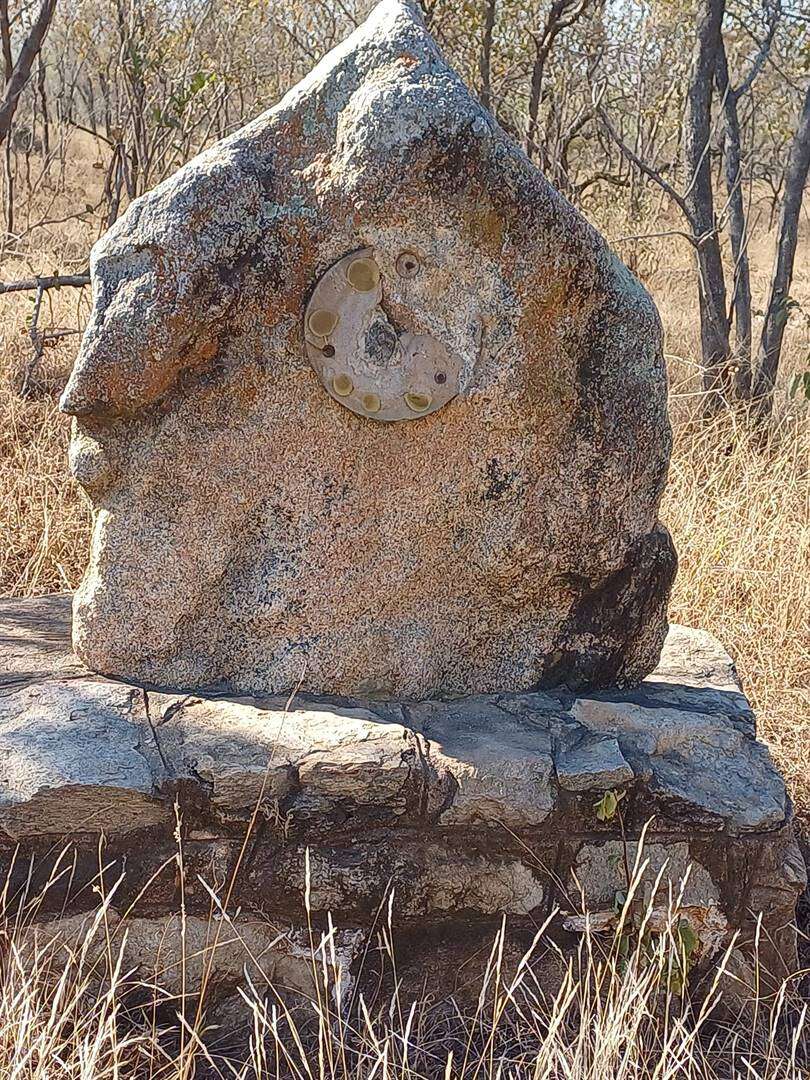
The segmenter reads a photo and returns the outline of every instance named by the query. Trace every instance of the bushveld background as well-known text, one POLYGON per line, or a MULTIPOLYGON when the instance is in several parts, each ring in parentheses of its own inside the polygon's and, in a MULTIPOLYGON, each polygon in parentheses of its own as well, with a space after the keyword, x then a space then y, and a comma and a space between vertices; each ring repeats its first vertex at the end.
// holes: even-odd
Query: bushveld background
MULTIPOLYGON (((681 555, 670 618, 711 630, 731 652, 759 718, 760 732, 786 776, 803 831, 810 838, 810 559, 810 204, 798 214, 792 283, 774 308, 772 270, 791 185, 790 167, 810 76, 810 21, 800 7, 773 0, 653 0, 649 2, 433 0, 425 6, 429 23, 457 68, 548 175, 605 235, 653 294, 664 322, 675 447, 661 515, 681 555), (727 318, 725 343, 706 342, 708 272, 704 252, 716 245, 727 318), (694 154, 701 119, 693 98, 712 18, 715 22, 706 135, 694 154), (762 378, 761 330, 775 312, 786 326, 777 364, 762 378)), ((350 0, 176 0, 0 1, 0 33, 7 88, 26 38, 46 11, 50 31, 31 63, 5 136, 0 259, 0 282, 85 273, 90 245, 127 204, 199 150, 270 105, 372 6, 350 0)), ((515 994, 465 1023, 469 1041, 446 1041, 424 1002, 409 1020, 398 1001, 379 1025, 361 1016, 350 1031, 320 1014, 311 1054, 288 1029, 283 1037, 293 1049, 237 1075, 424 1075, 589 1077, 648 1076, 803 1076, 800 981, 736 1025, 692 1018, 649 966, 620 963, 609 947, 601 959, 586 952, 568 1001, 546 1004, 524 997, 514 1018, 515 994), (422 1049, 409 1059, 409 1039, 422 1049)), ((0 294, 0 594, 23 596, 74 589, 85 566, 90 524, 88 508, 65 468, 70 423, 56 408, 90 307, 87 287, 38 288, 0 294)), ((191 1077, 196 1069, 225 1069, 202 1054, 192 1029, 168 1052, 153 1020, 119 1034, 125 1011, 113 949, 106 957, 105 980, 78 947, 54 988, 53 956, 19 951, 17 929, 7 926, 2 945, 9 969, 0 1000, 0 1075, 11 1078, 148 1076, 191 1077)), ((281 1028, 253 1002, 256 1030, 279 1041, 281 1028)))

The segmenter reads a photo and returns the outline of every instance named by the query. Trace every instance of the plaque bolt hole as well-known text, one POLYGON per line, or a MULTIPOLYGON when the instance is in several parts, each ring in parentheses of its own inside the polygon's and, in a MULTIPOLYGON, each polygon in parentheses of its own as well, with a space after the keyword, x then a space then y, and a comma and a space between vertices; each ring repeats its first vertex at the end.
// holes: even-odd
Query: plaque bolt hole
POLYGON ((380 280, 380 271, 376 263, 371 259, 361 257, 354 260, 350 263, 346 271, 346 277, 352 287, 358 292, 370 292, 376 288, 380 280))
POLYGON ((398 257, 396 263, 396 268, 399 275, 404 278, 413 278, 419 273, 420 265, 418 257, 411 252, 403 252, 398 257))
POLYGON ((415 412, 423 412, 430 408, 432 400, 429 394, 425 394, 410 392, 404 395, 405 401, 408 407, 415 412))

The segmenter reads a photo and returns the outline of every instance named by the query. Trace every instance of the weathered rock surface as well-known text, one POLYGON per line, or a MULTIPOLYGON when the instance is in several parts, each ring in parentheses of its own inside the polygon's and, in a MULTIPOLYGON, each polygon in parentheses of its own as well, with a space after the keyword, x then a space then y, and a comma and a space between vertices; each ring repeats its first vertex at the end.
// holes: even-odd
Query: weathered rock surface
POLYGON ((93 312, 62 406, 77 417, 71 452, 73 473, 93 499, 95 526, 90 567, 76 600, 75 646, 92 669, 159 685, 286 693, 302 679, 304 690, 422 698, 441 692, 506 691, 561 683, 581 687, 633 684, 655 667, 666 631, 665 609, 676 557, 656 515, 670 450, 659 320, 649 296, 589 225, 544 179, 444 63, 413 4, 384 0, 365 23, 275 107, 137 201, 92 250, 93 312))
MULTIPOLYGON (((555 905, 563 909, 550 931, 564 949, 576 944, 583 906, 611 926, 616 897, 627 890, 627 867, 648 860, 644 895, 661 873, 660 907, 666 908, 670 884, 681 914, 695 928, 703 971, 738 930, 740 957, 750 956, 758 915, 763 916, 762 961, 776 973, 796 962, 794 907, 805 880, 784 785, 755 734, 753 716, 728 657, 709 634, 672 627, 658 669, 632 691, 584 695, 566 690, 382 703, 344 698, 242 698, 154 692, 94 675, 69 662, 69 596, 0 603, 0 860, 16 885, 34 889, 54 877, 40 916, 77 917, 95 905, 103 849, 105 883, 117 883, 111 910, 131 913, 127 959, 142 975, 161 940, 167 957, 177 954, 176 917, 180 903, 176 830, 182 838, 183 898, 191 935, 202 936, 213 893, 230 896, 246 934, 236 956, 215 956, 221 994, 231 993, 247 954, 267 955, 267 975, 306 994, 304 893, 316 928, 333 912, 348 979, 358 975, 357 959, 391 889, 395 924, 416 984, 435 968, 438 986, 450 991, 462 965, 447 956, 484 959, 502 914, 506 914, 519 952, 555 905), (607 789, 619 792, 625 844, 618 821, 599 821, 595 805, 607 789), (72 872, 52 873, 60 856, 72 872)), ((463 980, 475 983, 465 960, 463 980)))

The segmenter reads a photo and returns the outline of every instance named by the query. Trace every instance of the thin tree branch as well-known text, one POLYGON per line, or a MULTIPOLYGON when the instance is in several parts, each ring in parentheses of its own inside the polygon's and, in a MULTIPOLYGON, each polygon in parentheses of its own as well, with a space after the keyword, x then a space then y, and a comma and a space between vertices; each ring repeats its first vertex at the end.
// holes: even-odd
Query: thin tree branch
POLYGON ((0 145, 8 136, 20 96, 28 80, 33 63, 39 53, 51 22, 55 9, 57 0, 43 0, 38 16, 21 47, 15 64, 6 85, 3 96, 0 100, 0 145))
POLYGON ((34 291, 41 292, 52 288, 69 287, 83 287, 90 284, 90 276, 88 272, 72 275, 62 275, 40 276, 8 282, 0 282, 0 294, 22 291, 34 291))
POLYGON ((736 89, 732 91, 734 97, 738 99, 750 90, 751 86, 766 63, 782 12, 781 0, 774 0, 770 13, 767 32, 765 37, 761 43, 757 54, 747 75, 736 89))
POLYGON ((689 223, 693 224, 691 215, 684 198, 664 177, 635 154, 622 139, 608 118, 603 108, 598 106, 597 114, 604 127, 622 154, 629 161, 641 172, 660 186, 679 207, 689 223))

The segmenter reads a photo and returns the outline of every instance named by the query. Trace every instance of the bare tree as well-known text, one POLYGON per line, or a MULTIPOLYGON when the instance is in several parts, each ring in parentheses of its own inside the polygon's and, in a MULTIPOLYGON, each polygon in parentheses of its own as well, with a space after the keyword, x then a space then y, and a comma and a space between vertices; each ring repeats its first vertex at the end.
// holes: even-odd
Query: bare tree
POLYGON ((710 149, 712 118, 712 94, 716 65, 722 45, 721 30, 726 0, 702 0, 698 10, 691 74, 687 91, 684 136, 684 157, 688 180, 684 201, 694 238, 697 262, 704 389, 712 395, 707 401, 707 410, 712 411, 719 403, 716 399, 726 380, 730 349, 725 282, 718 228, 714 210, 710 149))
POLYGON ((3 88, 9 82, 14 66, 11 44, 11 24, 9 15, 8 0, 0 0, 0 49, 2 49, 3 65, 3 88))
POLYGON ((755 394, 762 412, 769 415, 773 407, 773 393, 781 355, 783 338, 789 312, 789 295, 792 279, 797 240, 799 218, 810 165, 810 83, 808 83, 796 132, 791 147, 786 174, 783 200, 779 220, 777 245, 769 295, 759 348, 755 394))
POLYGON ((479 57, 479 66, 480 84, 479 97, 482 105, 488 110, 492 110, 492 46, 496 15, 496 0, 486 0, 483 35, 479 57))
POLYGON ((736 400, 748 400, 751 392, 752 374, 752 299, 748 251, 748 227, 743 188, 743 150, 738 105, 743 95, 749 91, 767 59, 781 14, 781 0, 773 0, 768 6, 768 20, 767 31, 749 71, 738 87, 731 87, 725 46, 721 36, 715 68, 715 79, 723 110, 725 127, 724 131, 725 171, 728 200, 728 228, 734 262, 732 301, 735 329, 735 340, 732 390, 736 400))
MULTIPOLYGON (((685 100, 682 151, 685 187, 679 192, 665 174, 667 168, 655 165, 633 150, 600 105, 599 112, 603 127, 632 166, 662 189, 679 208, 689 228, 682 234, 692 244, 697 262, 703 381, 706 396, 705 411, 711 413, 728 400, 750 400, 752 380, 751 347, 752 331, 751 292, 748 256, 749 225, 743 190, 743 146, 738 106, 766 65, 782 11, 782 0, 765 0, 766 26, 744 79, 732 87, 722 30, 726 0, 700 0, 696 20, 691 67, 685 100), (716 84, 724 127, 723 142, 729 234, 734 261, 734 287, 729 311, 721 246, 720 225, 714 199, 712 168, 713 130, 713 89, 716 84), (730 333, 732 312, 736 326, 735 355, 731 354, 730 333)), ((782 259, 792 264, 798 207, 785 196, 785 210, 793 224, 793 248, 786 234, 782 259)), ((799 192, 804 181, 793 181, 799 192)), ((783 288, 785 279, 784 266, 780 274, 783 288)))
MULTIPOLYGON (((43 0, 38 15, 23 43, 6 82, 0 104, 0 146, 5 141, 9 134, 20 96, 28 82, 32 67, 41 49, 55 10, 57 0, 43 0)), ((0 0, 0 32, 3 37, 2 47, 5 65, 11 58, 11 48, 8 9, 8 0, 0 0)))
POLYGON ((576 23, 583 16, 591 0, 553 0, 541 30, 532 33, 535 51, 531 72, 528 114, 525 143, 526 152, 529 157, 534 157, 538 153, 537 138, 540 105, 546 66, 556 39, 562 31, 576 23))

